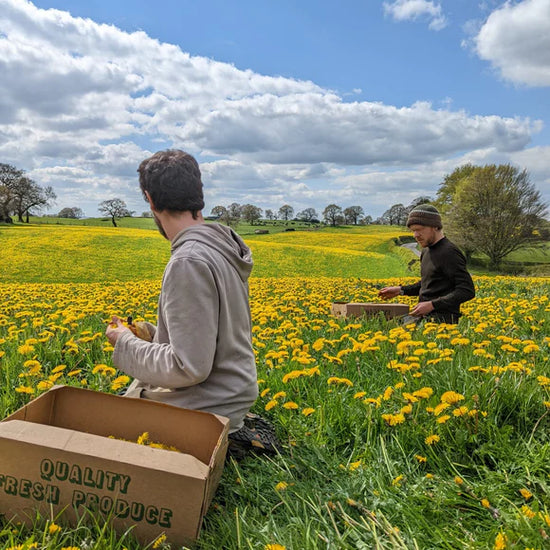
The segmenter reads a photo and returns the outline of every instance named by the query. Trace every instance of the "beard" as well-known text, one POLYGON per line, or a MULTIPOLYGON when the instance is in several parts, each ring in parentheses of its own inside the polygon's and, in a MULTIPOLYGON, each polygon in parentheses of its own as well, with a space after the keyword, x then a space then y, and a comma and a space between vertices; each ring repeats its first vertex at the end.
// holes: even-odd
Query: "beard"
POLYGON ((167 234, 166 233, 162 226, 162 224, 154 212, 153 215, 154 220, 159 232, 164 238, 168 240, 167 234))

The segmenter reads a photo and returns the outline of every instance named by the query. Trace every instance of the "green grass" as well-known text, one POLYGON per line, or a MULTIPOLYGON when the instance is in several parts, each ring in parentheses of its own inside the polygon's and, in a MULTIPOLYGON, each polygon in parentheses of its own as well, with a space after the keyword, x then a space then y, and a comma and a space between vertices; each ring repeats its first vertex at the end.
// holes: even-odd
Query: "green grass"
MULTIPOLYGON (((458 326, 426 325, 406 328, 382 318, 338 320, 329 314, 332 301, 376 301, 376 286, 410 280, 407 264, 412 255, 394 244, 396 228, 331 228, 320 231, 245 236, 255 251, 258 272, 279 264, 279 275, 299 266, 308 277, 255 277, 250 281, 251 313, 261 395, 252 410, 272 419, 285 450, 277 457, 250 457, 240 463, 228 462, 195 550, 265 550, 276 543, 289 549, 493 549, 499 534, 508 538, 507 548, 546 548, 550 529, 550 310, 547 278, 475 277, 477 298, 463 306, 464 316, 458 326), (368 265, 386 266, 391 275, 367 278, 368 265), (448 391, 459 395, 458 401, 436 413, 448 391), (337 272, 343 264, 348 276, 321 278, 318 269, 337 272), (432 446, 425 441, 431 434, 440 437, 432 446), (400 412, 404 421, 390 425, 400 412), (317 258, 326 255, 324 268, 317 258), (426 387, 432 392, 419 397, 426 387)), ((4 263, 0 284, 0 412, 5 416, 40 393, 46 382, 90 387, 98 391, 114 392, 114 375, 93 372, 97 364, 111 364, 111 353, 104 336, 106 322, 112 313, 155 321, 160 277, 147 278, 166 262, 168 244, 154 231, 131 228, 17 226, 0 229, 4 263), (53 263, 47 254, 54 249, 61 251, 53 263), (72 271, 65 266, 80 263, 82 271, 72 271)), ((140 549, 130 534, 116 534, 94 514, 74 527, 46 515, 27 526, 5 524, 0 534, 0 547, 70 548, 140 549)), ((399 297, 412 306, 415 298, 399 297)))

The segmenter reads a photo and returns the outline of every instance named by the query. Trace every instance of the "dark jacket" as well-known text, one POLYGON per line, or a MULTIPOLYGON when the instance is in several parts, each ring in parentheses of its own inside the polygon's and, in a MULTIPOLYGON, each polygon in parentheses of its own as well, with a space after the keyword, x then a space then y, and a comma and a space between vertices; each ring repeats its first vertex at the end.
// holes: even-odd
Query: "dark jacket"
POLYGON ((466 259, 458 247, 447 238, 445 236, 433 245, 422 249, 421 256, 421 280, 415 284, 402 286, 404 294, 412 296, 419 295, 419 302, 431 301, 435 310, 430 315, 436 319, 446 322, 456 322, 460 316, 460 304, 475 297, 475 289, 472 279, 466 268, 466 259))

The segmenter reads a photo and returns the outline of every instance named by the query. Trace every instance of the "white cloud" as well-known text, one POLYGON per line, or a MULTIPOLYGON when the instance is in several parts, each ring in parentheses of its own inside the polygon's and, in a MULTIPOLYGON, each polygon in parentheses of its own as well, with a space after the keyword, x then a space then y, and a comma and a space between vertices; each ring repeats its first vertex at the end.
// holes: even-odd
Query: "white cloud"
MULTIPOLYGON (((373 198, 388 202, 384 189, 369 186, 375 180, 393 190, 406 181, 413 182, 410 193, 417 197, 428 186, 424 175, 429 166, 485 149, 504 156, 524 149, 541 124, 527 119, 475 115, 450 109, 450 101, 442 110, 422 101, 402 108, 368 101, 347 101, 340 95, 308 81, 266 76, 182 51, 178 46, 162 43, 141 32, 130 33, 56 10, 41 10, 25 0, 0 0, 0 159, 27 170, 39 184, 54 186, 59 198, 56 208, 78 206, 93 216, 101 199, 122 196, 132 211, 146 210, 137 185, 136 170, 141 160, 157 149, 179 146, 201 157, 208 208, 220 204, 252 202, 263 208, 276 208, 292 200, 296 211, 312 206, 319 210, 337 200, 376 205, 373 198)), ((387 5, 415 17, 425 14, 434 20, 441 16, 440 6, 432 2, 395 2, 387 5)))
POLYGON ((518 3, 507 2, 498 9, 491 13, 474 39, 475 49, 479 57, 490 62, 495 69, 499 71, 502 77, 513 82, 533 86, 550 86, 550 2, 546 0, 525 0, 518 3))
POLYGON ((429 18, 429 28, 433 30, 440 30, 446 27, 448 22, 446 17, 442 11, 441 5, 432 1, 424 0, 396 0, 393 2, 383 2, 384 13, 390 16, 397 21, 403 21, 416 20, 420 18, 429 18))

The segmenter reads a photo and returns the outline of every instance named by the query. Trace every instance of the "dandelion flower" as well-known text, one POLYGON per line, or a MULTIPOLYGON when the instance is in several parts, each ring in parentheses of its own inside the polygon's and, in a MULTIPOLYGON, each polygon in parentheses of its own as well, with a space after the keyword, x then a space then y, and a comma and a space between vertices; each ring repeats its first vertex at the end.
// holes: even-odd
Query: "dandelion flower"
POLYGON ((434 434, 425 438, 425 443, 428 445, 432 445, 440 441, 440 436, 435 434, 434 434))
POLYGON ((307 416, 308 416, 314 413, 315 411, 315 409, 310 407, 306 407, 308 408, 304 408, 301 412, 302 415, 307 416))
POLYGON ((526 501, 532 498, 533 496, 533 494, 528 490, 524 488, 523 488, 519 490, 520 493, 526 501))
POLYGON ((485 508, 490 508, 490 503, 488 499, 484 498, 481 501, 481 505, 485 508))
POLYGON ((275 489, 277 491, 282 491, 287 489, 288 485, 288 483, 281 481, 276 484, 275 489))

